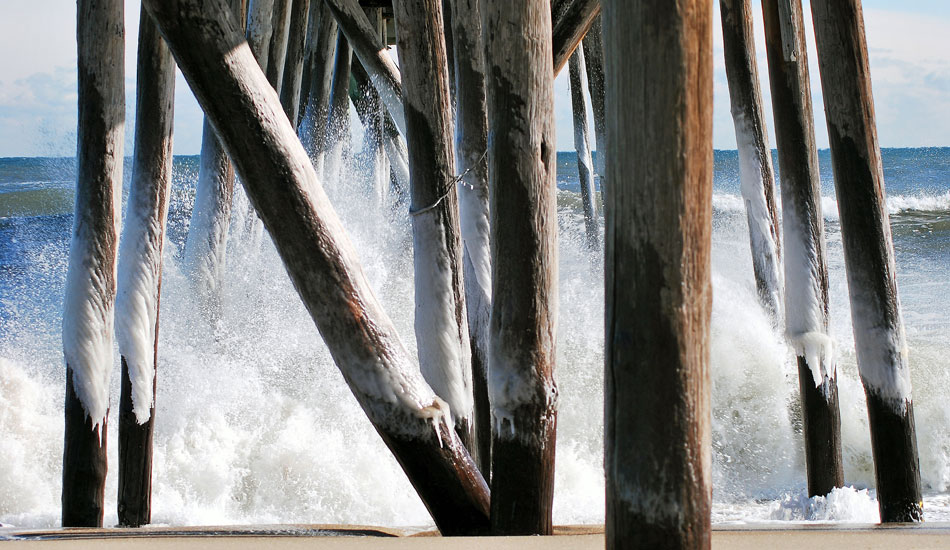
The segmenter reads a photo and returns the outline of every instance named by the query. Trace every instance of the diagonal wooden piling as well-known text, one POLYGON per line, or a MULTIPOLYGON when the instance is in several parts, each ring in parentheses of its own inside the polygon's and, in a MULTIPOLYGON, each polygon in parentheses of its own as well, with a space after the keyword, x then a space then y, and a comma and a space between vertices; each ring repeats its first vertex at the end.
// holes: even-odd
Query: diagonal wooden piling
POLYGON ((179 0, 173 4, 161 0, 145 0, 144 5, 154 18, 205 113, 212 120, 235 165, 254 207, 258 211, 297 290, 357 400, 410 479, 443 534, 474 534, 488 529, 489 490, 471 458, 450 429, 446 406, 425 384, 361 270, 355 252, 279 102, 253 58, 236 21, 221 0, 179 0))
POLYGON ((603 45, 601 16, 597 16, 593 22, 582 43, 584 53, 594 125, 596 150, 595 167, 601 191, 601 197, 605 195, 606 184, 605 175, 606 133, 603 45))
POLYGON ((601 12, 601 0, 555 0, 553 7, 558 16, 553 20, 552 33, 554 74, 557 75, 567 62, 601 12))
POLYGON ((590 147, 589 128, 587 116, 587 105, 584 91, 587 81, 583 48, 577 48, 571 57, 569 63, 570 89, 572 104, 574 143, 577 156, 578 173, 585 221, 587 244, 590 250, 600 250, 600 238, 594 184, 594 167, 590 147))
POLYGON ((811 3, 839 210, 858 367, 867 397, 877 494, 882 522, 907 522, 923 520, 920 474, 907 350, 898 294, 894 253, 884 189, 883 171, 876 127, 861 0, 830 0, 811 3))
POLYGON ((489 388, 493 417, 492 482, 492 532, 498 535, 551 534, 558 393, 554 378, 558 302, 557 281, 556 145, 553 112, 551 14, 548 0, 526 0, 522 2, 492 2, 481 6, 485 47, 489 129, 489 168, 491 204, 492 298, 489 353, 489 388))
POLYGON ((604 0, 604 29, 608 139, 607 176, 612 185, 606 201, 606 309, 605 404, 606 548, 709 549, 712 493, 709 351, 711 306, 712 158, 712 4, 704 0, 669 2, 665 0, 604 0))

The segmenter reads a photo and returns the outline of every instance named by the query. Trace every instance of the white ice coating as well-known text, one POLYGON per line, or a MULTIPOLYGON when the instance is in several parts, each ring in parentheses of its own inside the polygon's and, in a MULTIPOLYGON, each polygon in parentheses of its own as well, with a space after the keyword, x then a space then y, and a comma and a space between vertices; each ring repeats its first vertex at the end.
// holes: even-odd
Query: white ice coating
POLYGON ((521 436, 529 438, 536 434, 519 434, 514 423, 516 409, 526 405, 542 405, 549 408, 555 406, 558 399, 557 388, 546 379, 544 391, 545 403, 538 403, 538 394, 536 390, 536 378, 533 374, 533 370, 523 368, 522 357, 508 357, 494 339, 490 344, 490 366, 488 376, 488 390, 490 398, 492 414, 492 430, 495 435, 514 439, 521 436))
MULTIPOLYGON (((110 275, 113 282, 116 278, 116 264, 102 265, 100 251, 108 245, 99 240, 104 237, 93 232, 95 225, 86 212, 80 212, 78 207, 80 198, 77 194, 77 208, 70 245, 64 304, 62 337, 65 361, 72 370, 74 391, 95 428, 103 423, 109 407, 109 388, 113 359, 114 300, 110 293, 114 290, 107 287, 110 275)), ((113 221, 112 234, 117 238, 121 195, 121 163, 117 165, 113 179, 113 221)))
POLYGON ((822 298, 818 254, 806 228, 801 227, 801 216, 797 214, 793 200, 783 201, 784 258, 786 294, 786 332, 788 341, 798 356, 805 357, 817 387, 823 383, 826 377, 832 381, 836 376, 834 352, 834 342, 828 334, 826 326, 826 315, 822 298))
POLYGON ((400 190, 408 191, 410 178, 409 172, 407 147, 401 136, 396 135, 389 138, 384 138, 383 143, 389 158, 390 166, 395 176, 396 182, 400 190))
POLYGON ((213 137, 213 131, 207 123, 202 145, 201 163, 195 197, 195 201, 185 245, 184 263, 193 283, 202 297, 211 297, 218 292, 226 265, 227 242, 230 223, 231 206, 222 203, 229 198, 223 196, 220 179, 222 175, 218 161, 228 162, 226 156, 220 158, 205 151, 206 147, 211 147, 206 140, 213 137))
MULTIPOLYGON (((150 412, 153 402, 153 382, 155 374, 155 345, 164 234, 164 226, 168 208, 168 201, 164 199, 162 211, 156 212, 153 208, 156 199, 146 195, 154 186, 133 184, 129 196, 119 254, 115 322, 116 336, 121 356, 125 358, 131 380, 133 409, 137 423, 144 424, 150 417, 150 412)), ((136 174, 136 178, 145 176, 136 174)))
POLYGON ((474 169, 457 186, 459 202, 460 227, 464 250, 466 266, 465 277, 467 304, 469 311, 469 327, 472 334, 481 340, 487 338, 490 311, 491 287, 490 228, 488 193, 487 189, 476 188, 471 182, 478 182, 474 169))
POLYGON ((464 367, 470 363, 468 343, 460 341, 460 329, 456 314, 456 301, 449 261, 444 257, 447 239, 437 208, 418 212, 412 217, 414 254, 415 294, 415 319, 414 323, 421 373, 436 394, 446 401, 457 418, 469 418, 473 407, 471 383, 471 373, 464 367))
MULTIPOLYGON (((752 257, 756 273, 764 279, 768 288, 766 299, 768 306, 773 309, 777 318, 781 316, 783 283, 780 268, 781 263, 772 230, 772 221, 765 195, 765 176, 762 171, 762 161, 755 143, 752 121, 742 112, 734 112, 733 116, 737 139, 740 175, 740 190, 745 203, 749 228, 752 257)), ((767 137, 763 135, 765 151, 769 151, 767 137)))

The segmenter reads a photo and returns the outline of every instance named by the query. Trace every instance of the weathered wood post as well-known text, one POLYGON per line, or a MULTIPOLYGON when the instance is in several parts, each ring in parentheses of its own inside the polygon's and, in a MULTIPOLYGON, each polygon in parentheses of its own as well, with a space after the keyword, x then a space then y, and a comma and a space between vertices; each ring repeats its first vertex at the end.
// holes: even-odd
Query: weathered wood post
POLYGON ((199 102, 215 126, 234 163, 253 204, 261 216, 297 290, 354 395, 407 474, 444 535, 485 532, 488 522, 489 491, 471 458, 451 432, 446 404, 425 384, 361 270, 355 252, 278 100, 259 68, 234 19, 221 0, 179 0, 173 4, 160 0, 145 0, 144 5, 154 17, 199 102))
POLYGON ((274 89, 280 94, 282 87, 288 42, 288 33, 290 24, 291 6, 292 0, 275 0, 272 15, 270 43, 267 49, 267 61, 265 73, 274 89))
POLYGON ((380 41, 377 33, 356 0, 324 0, 336 19, 340 29, 345 35, 350 45, 372 82, 401 133, 405 136, 406 130, 402 102, 402 91, 401 76, 399 70, 386 52, 386 47, 380 41))
POLYGON ((62 526, 67 527, 102 527, 105 480, 107 469, 107 420, 109 405, 109 383, 113 362, 113 330, 119 212, 122 177, 124 127, 124 12, 122 0, 79 0, 77 7, 78 89, 78 135, 76 203, 71 239, 63 316, 63 347, 66 366, 65 423, 62 499, 62 526))
POLYGON ((349 112, 349 90, 352 60, 352 51, 343 33, 338 31, 333 77, 331 86, 330 109, 325 131, 327 143, 325 147, 326 155, 322 180, 325 185, 336 185, 343 171, 344 155, 350 137, 349 112))
POLYGON ((488 167, 487 161, 488 125, 486 99, 484 49, 479 0, 452 0, 454 57, 456 84, 456 129, 455 142, 456 170, 462 177, 457 187, 460 213, 460 225, 463 248, 464 277, 472 362, 472 382, 474 397, 474 416, 477 448, 476 459, 485 478, 489 480, 491 467, 491 411, 488 392, 488 348, 491 305, 491 264, 488 167))
POLYGON ((298 129, 300 139, 318 174, 322 174, 326 151, 326 122, 329 116, 332 77, 337 35, 337 24, 328 7, 322 0, 313 0, 319 4, 319 12, 317 16, 318 25, 309 63, 311 64, 309 94, 303 117, 298 129))
POLYGON ((920 479, 909 366, 896 279, 895 260, 884 191, 883 172, 876 127, 861 0, 836 0, 827 2, 811 2, 840 218, 858 365, 867 398, 878 501, 882 522, 919 521, 923 519, 920 479))
POLYGON ((442 32, 442 0, 395 0, 394 5, 398 49, 401 61, 410 174, 410 214, 412 222, 415 282, 415 330, 421 371, 426 380, 439 396, 449 403, 458 433, 468 447, 472 441, 472 397, 470 348, 463 282, 462 251, 456 190, 452 116, 450 104, 445 38, 442 32))
POLYGON ((553 108, 551 14, 548 0, 528 0, 521 2, 492 2, 481 5, 484 29, 489 129, 489 167, 491 204, 492 298, 489 355, 489 388, 493 415, 492 532, 499 535, 551 534, 558 393, 554 378, 558 302, 557 279, 556 147, 553 108))
POLYGON ((725 63, 740 164, 740 189, 745 203, 750 236, 754 275, 760 300, 777 323, 782 313, 782 267, 779 243, 780 235, 775 195, 773 169, 756 62, 751 0, 720 0, 720 8, 724 46, 725 63))
POLYGON ((596 149, 595 168, 600 186, 602 198, 605 194, 606 184, 605 175, 606 133, 603 45, 601 15, 595 18, 582 43, 585 59, 594 124, 596 149))
MULTIPOLYGON (((350 98, 364 127, 364 145, 363 152, 365 161, 371 164, 372 177, 371 181, 372 189, 379 205, 383 208, 390 207, 390 191, 393 186, 391 166, 383 143, 386 139, 384 125, 386 109, 364 71, 364 81, 366 85, 360 86, 355 76, 350 86, 350 98)), ((364 11, 377 28, 380 39, 384 44, 387 42, 385 21, 382 14, 382 8, 365 8, 364 11)), ((363 70, 357 59, 352 64, 350 71, 363 70)))
POLYGON ((286 58, 280 94, 282 104, 289 119, 296 129, 297 127, 305 53, 305 43, 310 10, 310 0, 293 0, 291 11, 286 58))
POLYGON ((569 63, 570 89, 572 104, 574 138, 581 194, 584 212, 587 243, 590 250, 600 250, 600 241, 594 184, 594 171, 590 145, 586 104, 584 93, 587 79, 583 48, 577 48, 570 58, 569 63))
POLYGON ((269 51, 273 30, 273 18, 276 0, 250 0, 248 15, 246 22, 247 41, 261 68, 266 72, 269 56, 269 51))
POLYGON ((158 339, 158 328, 163 248, 172 170, 172 135, 175 77, 175 67, 171 54, 146 10, 140 12, 137 63, 135 143, 130 192, 119 254, 115 325, 122 367, 119 421, 119 480, 117 505, 119 524, 137 527, 151 522, 151 484, 158 339))
POLYGON ((814 139, 813 116, 800 0, 762 0, 773 110, 780 168, 784 240, 786 336, 796 352, 803 412, 806 463, 809 495, 824 495, 843 484, 839 412, 835 360, 828 328, 828 281, 817 152, 814 139))
POLYGON ((712 3, 702 0, 671 2, 664 0, 604 0, 604 30, 608 135, 607 177, 612 184, 605 208, 606 230, 605 282, 606 286, 605 447, 607 548, 709 549, 712 493, 709 358, 711 298, 712 146, 712 3))
POLYGON ((554 74, 557 75, 567 62, 601 12, 601 0, 556 0, 552 7, 552 13, 557 13, 557 17, 553 20, 552 33, 554 74))

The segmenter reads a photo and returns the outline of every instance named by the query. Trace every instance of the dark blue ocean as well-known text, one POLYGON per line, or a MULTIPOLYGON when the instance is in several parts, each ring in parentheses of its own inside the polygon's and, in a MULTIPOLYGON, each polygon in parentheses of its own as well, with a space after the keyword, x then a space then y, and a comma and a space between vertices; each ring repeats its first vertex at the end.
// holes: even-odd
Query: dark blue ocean
MULTIPOLYGON (((153 521, 164 524, 343 523, 424 526, 432 524, 421 502, 355 402, 294 291, 270 242, 244 242, 235 231, 228 245, 228 266, 220 318, 212 322, 200 311, 178 264, 188 226, 199 162, 193 157, 176 157, 162 290, 155 445, 153 521)), ((715 522, 874 522, 878 519, 863 391, 857 374, 829 151, 819 152, 831 287, 832 333, 837 343, 846 487, 825 497, 807 498, 795 367, 789 350, 756 299, 745 213, 739 191, 737 152, 715 152, 712 352, 715 522)), ((59 523, 64 373, 61 338, 62 305, 75 176, 74 158, 0 158, 0 523, 28 527, 53 526, 59 523)), ((910 357, 926 515, 929 520, 950 520, 950 148, 884 149, 884 173, 910 357)), ((556 475, 555 523, 602 523, 604 514, 602 459, 603 288, 602 257, 586 249, 574 153, 558 153, 560 301, 557 375, 561 396, 556 475)), ((363 268, 410 351, 414 353, 411 234, 406 212, 372 199, 362 168, 352 165, 341 179, 325 186, 357 250, 363 268)), ((118 369, 112 379, 111 464, 115 464, 118 369)), ((115 524, 115 466, 108 477, 106 524, 115 524)))

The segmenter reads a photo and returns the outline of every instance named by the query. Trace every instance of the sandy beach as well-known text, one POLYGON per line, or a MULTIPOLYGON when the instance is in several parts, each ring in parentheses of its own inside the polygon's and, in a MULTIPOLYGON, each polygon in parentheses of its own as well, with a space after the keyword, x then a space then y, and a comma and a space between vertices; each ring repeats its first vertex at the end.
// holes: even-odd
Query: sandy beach
MULTIPOLYGON (((0 542, 17 541, 17 548, 98 549, 125 548, 132 544, 142 549, 159 550, 174 548, 204 549, 249 548, 352 550, 370 548, 386 550, 435 550, 448 547, 458 550, 482 550, 488 547, 494 550, 586 550, 604 547, 603 526, 560 526, 553 537, 482 537, 445 539, 433 531, 415 531, 367 526, 321 525, 281 525, 275 526, 183 527, 152 527, 137 529, 0 530, 0 542)), ((950 548, 950 523, 884 526, 874 525, 802 525, 779 528, 771 526, 721 526, 713 529, 712 547, 716 549, 748 550, 767 548, 772 550, 811 548, 886 549, 909 548, 928 550, 950 548)))

